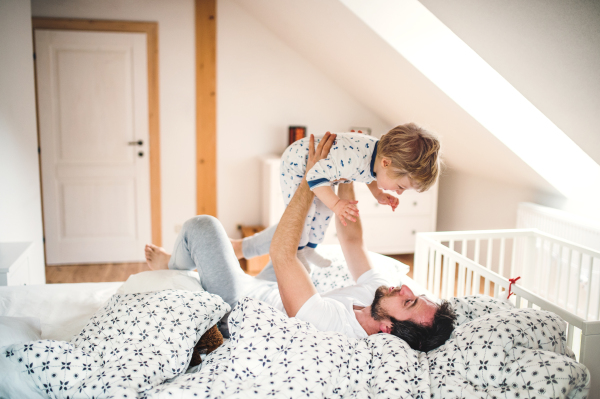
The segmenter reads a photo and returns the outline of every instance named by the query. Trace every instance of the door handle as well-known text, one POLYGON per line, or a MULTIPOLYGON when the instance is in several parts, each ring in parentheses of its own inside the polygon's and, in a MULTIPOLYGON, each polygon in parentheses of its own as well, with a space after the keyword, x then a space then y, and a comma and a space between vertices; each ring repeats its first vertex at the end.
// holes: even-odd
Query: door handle
POLYGON ((128 145, 133 146, 138 145, 136 146, 141 146, 143 145, 143 141, 141 140, 137 140, 139 141, 132 141, 128 142, 128 145))

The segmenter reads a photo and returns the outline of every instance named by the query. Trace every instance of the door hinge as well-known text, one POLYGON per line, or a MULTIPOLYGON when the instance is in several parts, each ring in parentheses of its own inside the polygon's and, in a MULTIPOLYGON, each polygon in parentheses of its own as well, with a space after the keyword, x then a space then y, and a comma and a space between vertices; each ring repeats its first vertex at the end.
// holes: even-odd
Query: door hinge
POLYGON ((38 145, 38 150, 37 148, 38 154, 41 154, 41 149, 38 145))
POLYGON ((33 56, 34 62, 36 59, 36 54, 34 51, 33 56))
POLYGON ((43 244, 47 243, 46 242, 45 235, 43 238, 43 244))

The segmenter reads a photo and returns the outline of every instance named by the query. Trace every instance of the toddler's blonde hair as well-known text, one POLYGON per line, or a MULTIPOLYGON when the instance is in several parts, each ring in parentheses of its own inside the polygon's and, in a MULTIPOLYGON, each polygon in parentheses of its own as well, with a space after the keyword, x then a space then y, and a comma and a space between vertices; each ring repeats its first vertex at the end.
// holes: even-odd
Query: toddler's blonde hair
POLYGON ((434 185, 440 173, 440 143, 436 136, 413 123, 406 124, 397 126, 381 137, 378 145, 377 156, 385 157, 391 160, 391 170, 392 176, 399 177, 408 175, 411 180, 413 185, 418 192, 426 191, 434 185))

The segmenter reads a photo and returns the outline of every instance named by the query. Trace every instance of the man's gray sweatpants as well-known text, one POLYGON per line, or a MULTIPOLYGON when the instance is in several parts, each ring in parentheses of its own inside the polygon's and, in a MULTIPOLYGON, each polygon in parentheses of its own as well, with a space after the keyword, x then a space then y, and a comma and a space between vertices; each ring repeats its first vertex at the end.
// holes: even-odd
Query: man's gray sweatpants
MULTIPOLYGON (((190 219, 185 222, 176 240, 168 266, 171 270, 198 270, 202 287, 208 292, 218 295, 233 308, 239 300, 260 286, 267 284, 272 285, 276 278, 271 261, 256 278, 243 273, 229 239, 221 223, 214 217, 207 215, 201 215, 190 219)), ((276 227, 274 226, 244 240, 243 245, 244 257, 251 257, 267 253, 276 227)))

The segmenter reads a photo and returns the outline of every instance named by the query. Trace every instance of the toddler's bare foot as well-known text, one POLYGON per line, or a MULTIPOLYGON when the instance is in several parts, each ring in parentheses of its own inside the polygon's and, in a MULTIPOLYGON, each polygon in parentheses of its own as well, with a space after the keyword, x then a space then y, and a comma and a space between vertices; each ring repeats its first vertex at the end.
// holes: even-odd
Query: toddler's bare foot
POLYGON ((164 248, 157 246, 153 244, 147 244, 145 247, 145 255, 147 263, 150 269, 153 270, 168 269, 168 263, 170 259, 171 255, 166 252, 164 248))
POLYGON ((242 243, 243 240, 239 239, 234 239, 230 238, 230 241, 233 247, 236 257, 239 259, 243 258, 242 243))

